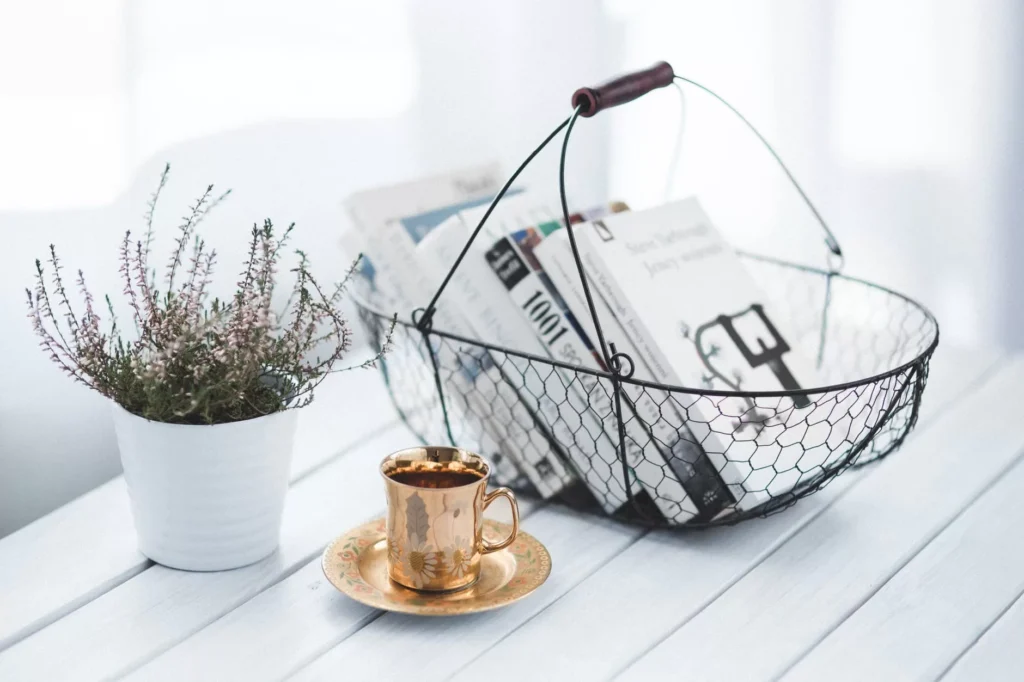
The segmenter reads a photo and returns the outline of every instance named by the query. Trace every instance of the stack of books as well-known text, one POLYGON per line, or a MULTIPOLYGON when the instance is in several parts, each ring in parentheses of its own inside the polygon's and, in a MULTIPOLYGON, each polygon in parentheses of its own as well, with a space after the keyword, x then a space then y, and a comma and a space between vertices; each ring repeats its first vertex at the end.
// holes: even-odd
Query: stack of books
MULTIPOLYGON (((844 456, 855 438, 877 418, 867 395, 830 396, 826 415, 804 394, 758 399, 698 392, 791 391, 822 386, 813 363, 801 349, 784 314, 762 292, 694 197, 638 212, 614 202, 569 216, 604 339, 632 360, 634 382, 623 382, 621 399, 625 465, 620 458, 620 431, 612 382, 600 374, 609 372, 558 201, 521 191, 508 193, 495 207, 438 302, 431 328, 597 373, 538 363, 525 357, 451 340, 432 349, 440 366, 461 368, 447 379, 482 424, 484 454, 493 458, 501 480, 527 480, 545 499, 581 486, 609 513, 619 512, 632 498, 671 524, 709 521, 737 510, 750 510, 785 493, 844 456), (832 424, 830 414, 846 416, 832 424)), ((504 178, 493 164, 355 194, 346 202, 354 227, 343 238, 349 251, 363 253, 362 274, 378 303, 406 319, 426 307, 492 202, 504 178)))

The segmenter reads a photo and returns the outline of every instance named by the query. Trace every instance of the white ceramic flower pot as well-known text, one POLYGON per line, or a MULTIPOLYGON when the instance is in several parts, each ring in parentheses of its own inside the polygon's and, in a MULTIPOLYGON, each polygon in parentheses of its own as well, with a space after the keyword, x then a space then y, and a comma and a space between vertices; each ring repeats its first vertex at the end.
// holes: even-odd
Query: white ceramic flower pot
POLYGON ((297 414, 294 409, 251 420, 210 426, 164 424, 143 419, 113 404, 114 423, 141 553, 154 561, 173 568, 198 571, 211 571, 235 568, 256 562, 271 554, 278 546, 282 513, 287 489, 297 414))

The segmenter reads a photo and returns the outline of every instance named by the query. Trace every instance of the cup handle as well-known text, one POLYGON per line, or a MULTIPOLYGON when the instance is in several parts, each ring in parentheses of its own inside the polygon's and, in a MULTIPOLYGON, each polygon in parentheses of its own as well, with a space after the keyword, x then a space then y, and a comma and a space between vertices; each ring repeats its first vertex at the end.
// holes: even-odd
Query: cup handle
POLYGON ((486 554, 506 548, 514 542, 519 531, 519 512, 516 499, 512 491, 507 488, 503 487, 495 490, 485 496, 483 507, 485 511, 493 501, 500 497, 506 498, 509 502, 512 514, 512 530, 509 536, 505 540, 493 544, 489 543, 486 539, 482 540, 482 552, 486 554))

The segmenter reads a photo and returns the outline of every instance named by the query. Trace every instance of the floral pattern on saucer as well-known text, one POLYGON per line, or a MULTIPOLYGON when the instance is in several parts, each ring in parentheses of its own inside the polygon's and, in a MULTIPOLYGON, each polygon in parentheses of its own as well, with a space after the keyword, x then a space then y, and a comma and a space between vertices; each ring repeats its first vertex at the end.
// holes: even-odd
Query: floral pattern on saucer
MULTIPOLYGON (((459 615, 494 609, 514 602, 533 592, 547 579, 551 569, 550 555, 544 546, 530 535, 521 531, 511 546, 492 555, 494 561, 504 561, 508 566, 508 576, 503 576, 496 585, 494 576, 482 575, 477 584, 461 590, 437 593, 421 592, 403 587, 386 578, 386 558, 391 548, 387 545, 385 519, 379 519, 353 529, 330 544, 323 554, 322 567, 329 582, 346 595, 362 603, 379 609, 423 615, 459 615)), ((433 570, 442 563, 453 566, 459 563, 460 552, 465 550, 458 539, 452 547, 423 549, 432 556, 411 562, 425 571, 433 570)), ((484 523, 485 533, 494 537, 505 537, 511 529, 505 524, 489 520, 484 523)))

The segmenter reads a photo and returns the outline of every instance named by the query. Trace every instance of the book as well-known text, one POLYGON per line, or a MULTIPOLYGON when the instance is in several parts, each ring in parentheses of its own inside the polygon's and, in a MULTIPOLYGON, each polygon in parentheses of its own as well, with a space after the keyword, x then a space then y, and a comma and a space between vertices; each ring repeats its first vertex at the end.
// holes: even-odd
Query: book
MULTIPOLYGON (((486 245, 498 238, 529 225, 554 219, 560 212, 555 201, 536 197, 528 192, 513 196, 506 195, 493 209, 487 221, 439 301, 440 306, 452 304, 463 312, 482 341, 544 358, 548 354, 499 281, 495 279, 484 258, 486 245)), ((519 405, 529 411, 551 441, 552 463, 571 462, 581 471, 589 470, 588 455, 578 436, 579 417, 568 414, 572 409, 565 401, 571 396, 576 405, 585 400, 578 386, 567 387, 561 376, 516 354, 503 354, 497 362, 520 397, 519 405)), ((488 204, 480 205, 462 211, 425 237, 420 246, 435 251, 433 260, 445 275, 489 208, 488 204)), ((622 505, 617 501, 605 501, 607 485, 601 480, 590 491, 610 512, 622 505)))
MULTIPOLYGON (((485 258, 508 292, 521 318, 550 357, 582 370, 559 367, 555 370, 563 386, 547 388, 558 391, 560 416, 574 434, 586 433, 590 439, 572 452, 574 460, 594 493, 602 499, 607 508, 620 507, 628 500, 624 482, 630 486, 629 493, 649 507, 657 495, 655 484, 663 483, 664 473, 647 468, 641 445, 651 438, 632 417, 628 403, 622 409, 626 466, 619 459, 619 421, 612 383, 586 371, 588 369, 603 370, 603 358, 570 311, 533 254, 533 250, 548 233, 562 225, 560 219, 541 223, 547 228, 542 231, 534 227, 518 230, 496 242, 485 254, 485 258)), ((606 206, 570 217, 570 221, 580 221, 606 214, 612 209, 606 206)), ((670 511, 675 515, 681 502, 692 516, 696 510, 683 493, 670 511)))
MULTIPOLYGON (((527 361, 522 368, 525 389, 530 390, 529 383, 541 382, 538 387, 542 401, 554 407, 543 410, 553 432, 564 432, 571 445, 568 453, 577 470, 603 508, 612 514, 628 502, 616 446, 604 428, 614 426, 615 418, 608 391, 592 375, 584 375, 569 369, 535 365, 527 361)), ((525 322, 538 325, 533 329, 541 345, 541 353, 573 366, 580 366, 583 355, 591 352, 579 341, 572 328, 572 323, 559 313, 548 288, 528 267, 511 238, 504 238, 493 246, 485 255, 495 274, 506 287, 525 322), (531 319, 531 312, 537 319, 531 319)), ((635 482, 631 473, 627 484, 633 486, 635 482)))
MULTIPOLYGON (((378 301, 385 300, 408 322, 415 310, 426 305, 433 290, 430 279, 416 261, 415 244, 447 216, 462 209, 490 202, 500 186, 500 172, 497 164, 488 164, 420 180, 359 192, 348 198, 346 205, 357 231, 348 240, 359 241, 365 256, 361 267, 373 269, 373 287, 378 301)), ((502 414, 494 414, 494 392, 503 390, 500 376, 487 352, 477 347, 443 342, 434 337, 432 351, 443 368, 457 368, 446 378, 454 389, 446 396, 452 421, 480 425, 474 430, 482 442, 478 445, 496 465, 498 478, 507 482, 513 480, 513 465, 518 476, 522 463, 514 441, 509 439, 502 414)), ((468 331, 457 314, 445 311, 435 317, 441 326, 457 333, 468 331)), ((423 360, 430 366, 431 358, 423 356, 423 360)))
MULTIPOLYGON (((642 447, 643 463, 635 467, 639 476, 651 492, 656 504, 667 519, 680 524, 692 521, 709 521, 729 509, 736 502, 713 465, 685 423, 685 418, 679 413, 667 392, 623 382, 623 389, 632 410, 649 439, 642 447)), ((534 254, 591 340, 598 338, 566 230, 556 230, 534 249, 534 254)), ((633 364, 633 377, 650 379, 652 375, 641 354, 593 283, 589 281, 592 300, 607 342, 615 345, 616 351, 628 355, 633 364)))
MULTIPOLYGON (((734 500, 680 417, 673 418, 671 406, 665 404, 666 396, 624 382, 623 418, 627 461, 637 479, 664 517, 678 523, 710 520, 720 513, 734 500)), ((562 228, 563 221, 557 219, 514 234, 533 267, 539 271, 548 283, 558 303, 582 329, 581 338, 592 352, 583 356, 585 368, 608 371, 579 278, 568 240, 568 232, 562 228), (544 254, 556 251, 564 255, 565 260, 550 270, 545 263, 544 254)), ((626 211, 629 207, 619 202, 614 202, 608 206, 569 216, 573 225, 604 214, 626 211)), ((597 296, 594 306, 601 307, 604 302, 597 296)))
MULTIPOLYGON (((487 244, 529 225, 554 219, 561 213, 555 202, 524 194, 503 200, 495 206, 468 254, 454 275, 445 296, 452 296, 461 310, 474 311, 469 317, 477 324, 479 336, 490 342, 522 353, 543 357, 551 356, 537 336, 532 325, 509 296, 504 285, 494 275, 484 256, 487 244)), ((622 479, 621 466, 616 462, 615 474, 605 461, 603 473, 594 468, 594 435, 607 456, 615 449, 603 430, 603 424, 586 405, 587 396, 579 382, 545 364, 539 364, 509 352, 503 359, 514 369, 508 373, 524 404, 538 417, 574 465, 593 495, 607 512, 615 512, 626 501, 621 489, 611 493, 608 481, 622 479)), ((439 227, 444 232, 452 231, 450 254, 459 253, 472 231, 476 229, 488 209, 482 206, 461 211, 457 219, 439 227)), ((455 260, 451 254, 446 262, 455 260)))
MULTIPOLYGON (((539 196, 532 192, 524 192, 513 196, 505 196, 490 213, 472 247, 481 255, 490 245, 515 231, 534 225, 558 219, 562 216, 558 198, 539 196)), ((459 217, 469 237, 487 214, 488 206, 479 206, 460 211, 459 217)))
POLYGON ((490 202, 503 185, 499 163, 489 163, 405 183, 365 190, 353 194, 344 202, 353 223, 363 240, 365 252, 372 258, 380 283, 402 307, 397 311, 402 319, 409 320, 414 309, 429 301, 422 300, 433 292, 426 291, 415 257, 415 245, 422 236, 433 211, 447 207, 466 207, 490 202))
MULTIPOLYGON (((478 248, 485 244, 490 245, 515 231, 539 225, 563 220, 563 213, 558 198, 539 196, 529 192, 524 192, 513 196, 506 196, 496 205, 483 225, 474 246, 478 248)), ((624 202, 612 201, 606 205, 590 208, 584 211, 570 214, 569 219, 574 224, 585 222, 590 219, 605 215, 630 210, 624 202)), ((459 215, 470 235, 487 213, 489 206, 479 206, 461 211, 459 215)))
MULTIPOLYGON (((474 438, 472 442, 460 440, 464 446, 485 456, 494 468, 495 478, 506 485, 522 485, 527 481, 513 457, 506 456, 507 447, 502 447, 504 430, 495 428, 490 417, 493 409, 485 397, 486 389, 458 394, 465 397, 465 404, 458 401, 448 407, 455 418, 469 421, 481 420, 480 427, 459 435, 474 438)), ((366 302, 388 309, 393 309, 395 303, 381 287, 373 260, 363 252, 363 241, 359 234, 350 230, 342 234, 341 243, 347 255, 362 254, 355 275, 366 302)), ((425 393, 430 397, 423 401, 423 395, 405 393, 392 396, 396 407, 407 421, 422 434, 434 431, 440 425, 435 418, 440 412, 440 400, 432 385, 425 393)), ((486 384, 486 374, 492 367, 485 361, 480 363, 466 362, 459 365, 459 376, 456 381, 462 386, 475 388, 486 384)), ((421 344, 404 344, 393 352, 415 353, 414 361, 428 368, 430 362, 421 344)), ((392 364, 402 364, 392 356, 392 364)), ((437 437, 443 439, 446 434, 439 432, 437 437)))
MULTIPOLYGON (((491 430, 506 449, 510 450, 520 469, 531 481, 542 497, 548 498, 560 492, 577 479, 563 463, 558 445, 549 432, 540 426, 528 401, 523 401, 514 385, 521 381, 514 365, 509 366, 499 354, 489 352, 481 346, 464 346, 477 362, 485 366, 485 370, 475 378, 476 398, 480 399, 479 413, 490 416, 491 430)), ((490 343, 497 343, 487 336, 492 329, 480 316, 486 316, 490 324, 502 324, 504 320, 490 311, 487 299, 480 296, 473 282, 473 268, 482 264, 470 258, 464 261, 450 283, 447 296, 439 299, 435 316, 436 328, 465 337, 477 337, 490 343)), ((432 211, 431 221, 447 216, 449 220, 423 230, 415 250, 421 273, 430 292, 435 292, 466 242, 467 236, 458 216, 449 215, 449 210, 432 211)), ((425 220, 414 218, 408 222, 426 225, 425 220)), ((484 272, 485 281, 490 281, 491 274, 484 272)))
MULTIPOLYGON (((794 390, 821 385, 811 362, 786 340, 795 338, 788 330, 787 321, 764 296, 694 198, 639 212, 618 214, 575 228, 581 257, 591 279, 608 302, 656 381, 666 384, 727 391, 761 391, 794 390)), ((805 396, 752 400, 734 396, 691 395, 674 391, 671 398, 741 509, 751 509, 784 492, 776 479, 775 457, 780 447, 775 441, 791 427, 806 419, 813 405, 805 396)))
MULTIPOLYGON (((484 259, 484 238, 513 231, 536 218, 550 219, 555 213, 543 201, 539 202, 527 194, 503 200, 496 206, 481 235, 454 274, 439 302, 441 306, 453 305, 464 314, 479 339, 491 344, 542 357, 547 356, 547 352, 484 259)), ((530 433, 531 440, 537 442, 542 434, 549 439, 550 462, 541 463, 555 468, 560 476, 571 474, 560 462, 567 457, 582 471, 590 470, 588 456, 577 434, 581 420, 566 402, 570 396, 577 406, 585 399, 576 386, 566 387, 561 376, 518 355, 502 353, 495 360, 518 395, 516 412, 527 411, 541 427, 530 433)), ((448 220, 425 237, 417 248, 425 254, 424 263, 434 263, 439 278, 447 273, 485 212, 485 206, 465 210, 448 220)), ((606 484, 601 479, 592 491, 598 499, 604 501, 606 484)), ((622 505, 618 498, 606 507, 610 512, 622 505)))
POLYGON ((476 443, 459 438, 460 446, 483 455, 493 469, 493 480, 501 485, 525 487, 527 480, 543 495, 552 496, 551 486, 561 484, 557 477, 552 484, 552 474, 542 466, 532 463, 529 438, 523 433, 527 430, 517 422, 509 405, 514 396, 510 396, 503 379, 488 353, 460 354, 458 369, 462 385, 471 386, 473 390, 454 395, 449 391, 446 396, 451 411, 452 404, 458 408, 464 423, 480 422, 479 428, 470 429, 470 434, 479 434, 476 443), (466 401, 463 406, 459 399, 466 401))

